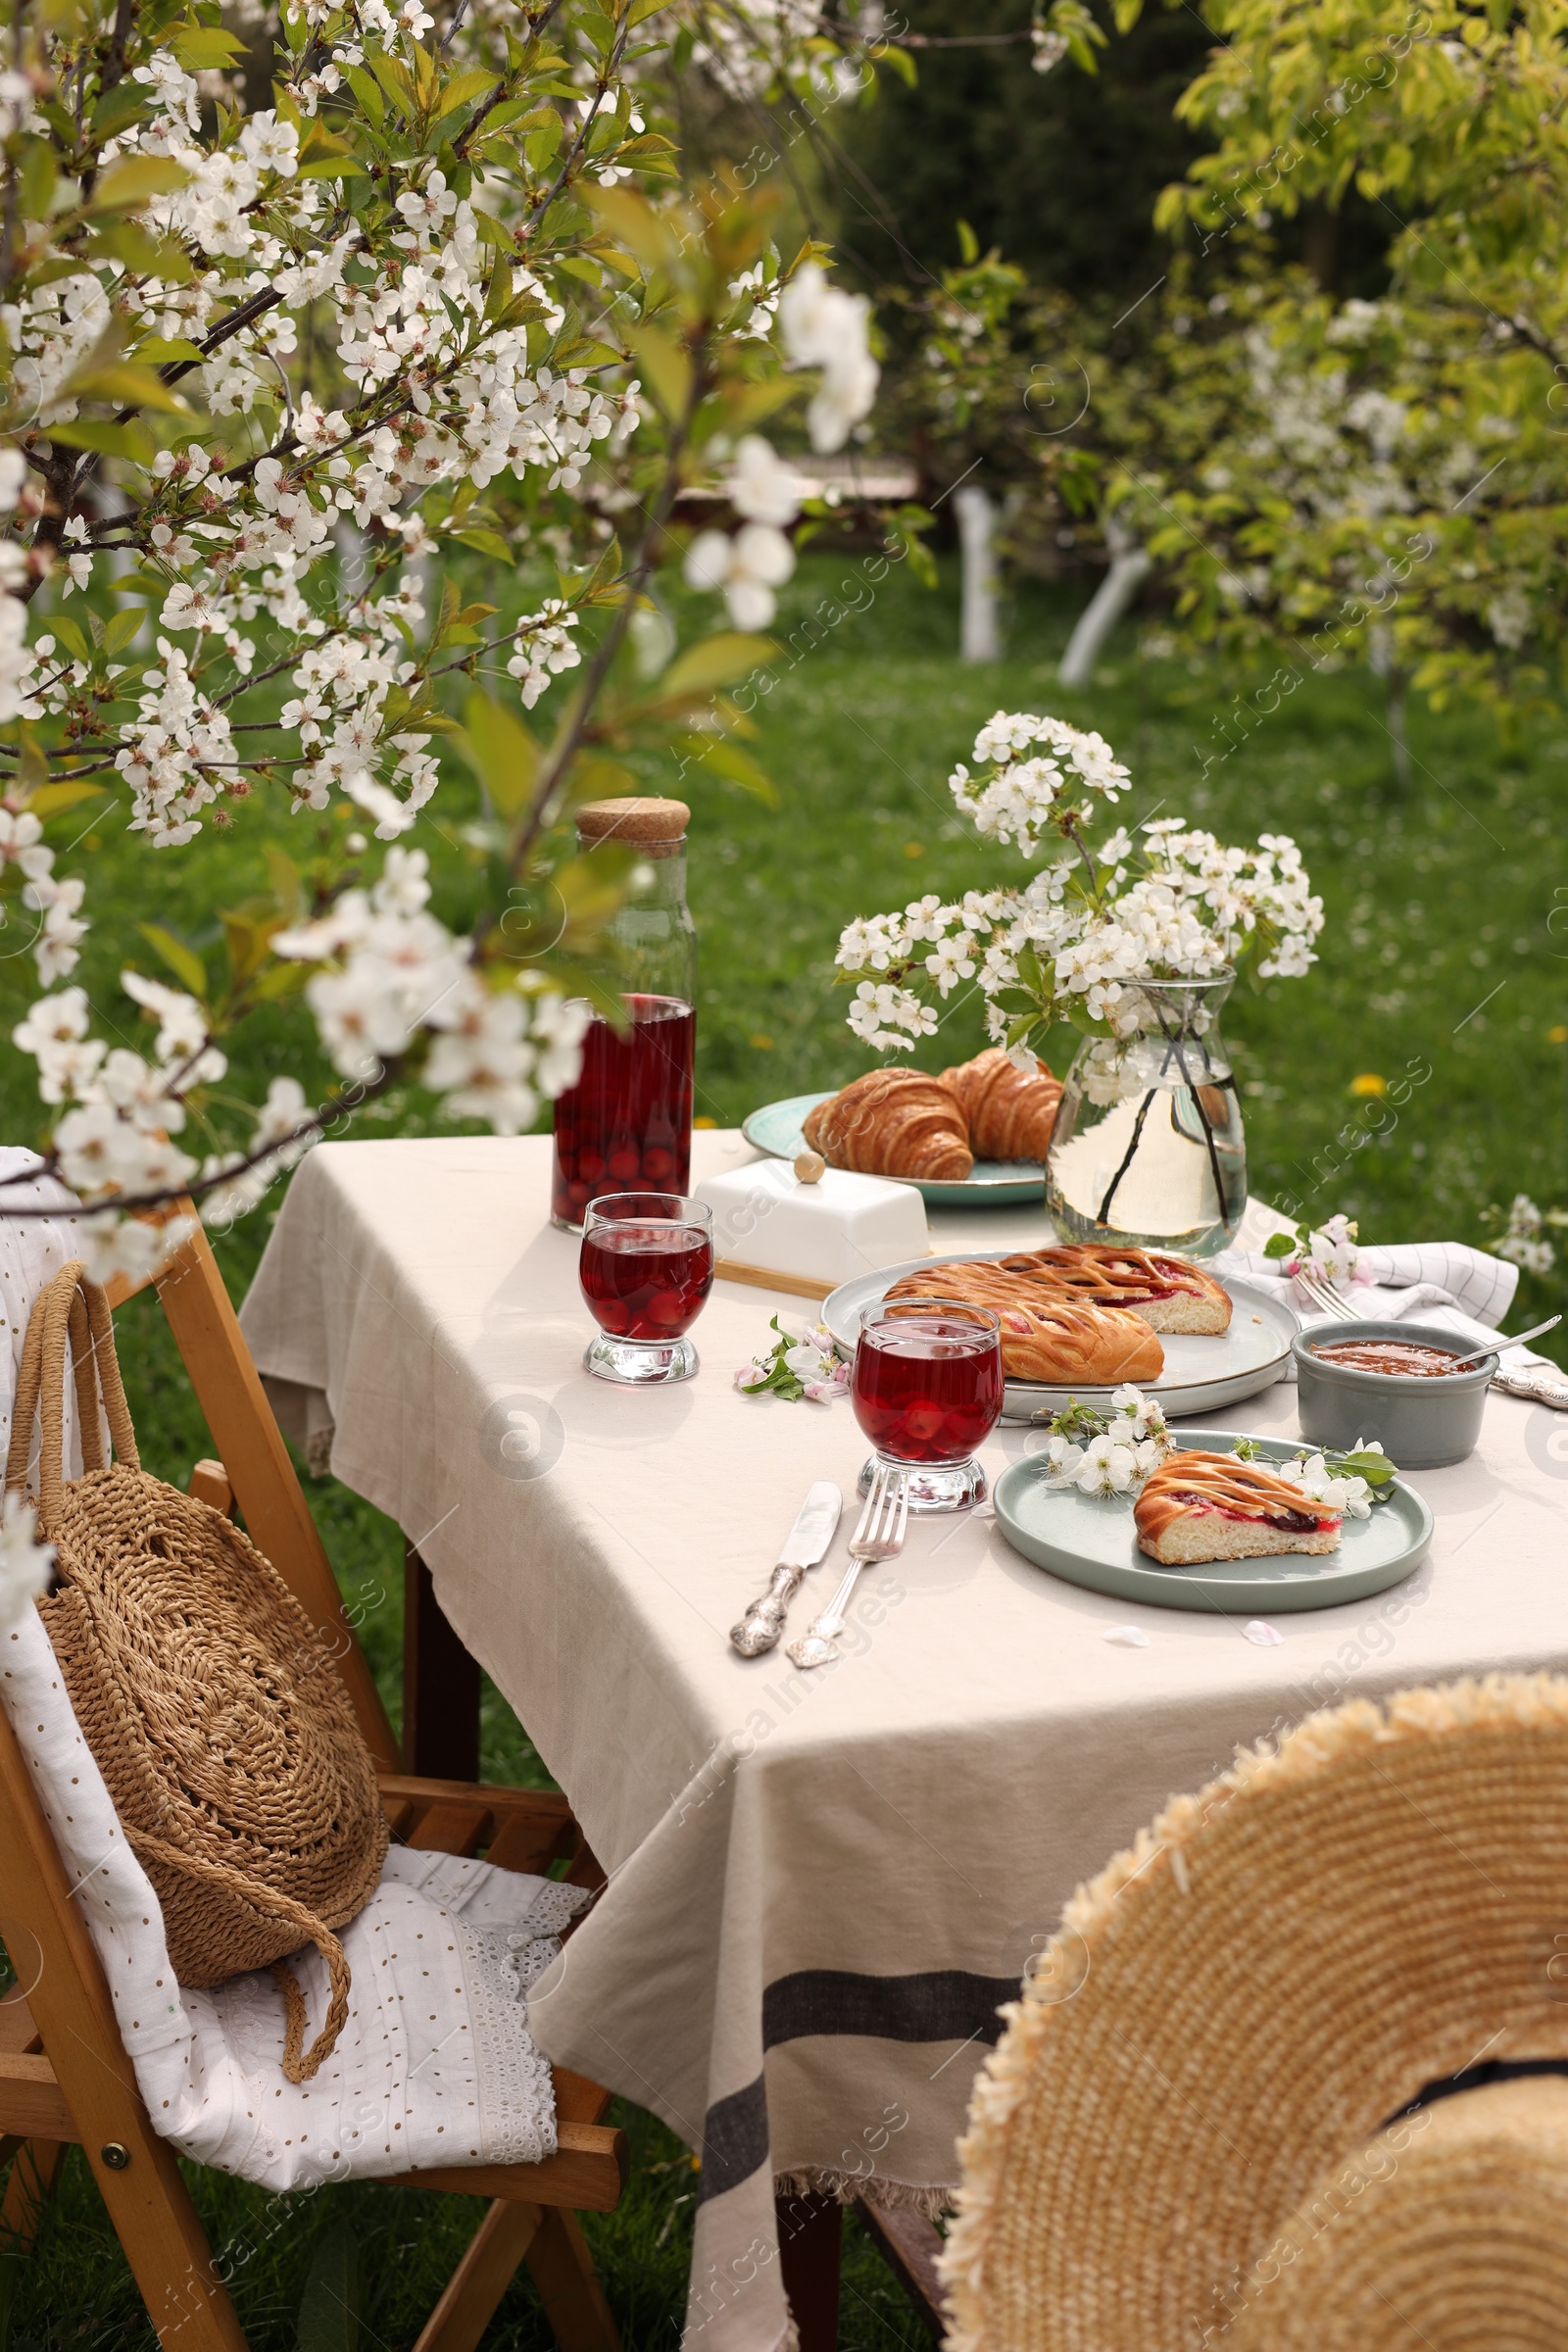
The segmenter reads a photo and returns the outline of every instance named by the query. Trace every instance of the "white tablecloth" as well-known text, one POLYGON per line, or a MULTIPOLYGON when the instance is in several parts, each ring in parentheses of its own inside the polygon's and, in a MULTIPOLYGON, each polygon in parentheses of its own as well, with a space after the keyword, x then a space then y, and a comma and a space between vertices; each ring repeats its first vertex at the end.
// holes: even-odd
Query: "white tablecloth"
MULTIPOLYGON (((428 1560, 442 1608, 518 1713, 613 1878, 529 2007, 541 2047, 663 2116, 703 2156, 688 2341, 732 2352, 774 2352, 787 2328, 771 2213, 775 2179, 858 2182, 872 2199, 934 2203, 951 2181, 976 2053, 1066 1896, 1176 1790, 1222 1770, 1236 1746, 1341 1697, 1489 1667, 1568 1666, 1562 1533, 1568 1419, 1494 1395, 1479 1450, 1465 1464, 1415 1478, 1439 1515, 1430 1561, 1401 1587, 1366 1604, 1279 1619, 1280 1644, 1259 1645, 1238 1622, 1106 1601, 1034 1569, 979 1517, 914 1522, 902 1559, 864 1578, 844 1663, 808 1677, 774 1655, 744 1662, 725 1640, 812 1479, 836 1478, 849 1500, 865 1448, 849 1409, 741 1396, 731 1376, 797 1302, 721 1282, 694 1332, 704 1371, 676 1389, 623 1392, 587 1378, 579 1361, 592 1325, 576 1289, 576 1242, 549 1227, 547 1139, 331 1144, 297 1171, 243 1315, 249 1342, 299 1427, 325 1395, 337 1476, 397 1520, 428 1560), (1103 1638, 1132 1622, 1148 1635, 1146 1648, 1103 1638)), ((1041 1209, 932 1218, 940 1246, 999 1247, 1043 1238, 1041 1209)), ((1277 1386, 1235 1412, 1235 1427, 1295 1435, 1296 1390, 1277 1386)), ((694 1177, 751 1156, 740 1137, 720 1130, 695 1138, 694 1177)), ((1004 1428, 985 1451, 995 1473, 1032 1439, 1004 1428)), ((809 1579, 799 1623, 840 1569, 809 1579)))

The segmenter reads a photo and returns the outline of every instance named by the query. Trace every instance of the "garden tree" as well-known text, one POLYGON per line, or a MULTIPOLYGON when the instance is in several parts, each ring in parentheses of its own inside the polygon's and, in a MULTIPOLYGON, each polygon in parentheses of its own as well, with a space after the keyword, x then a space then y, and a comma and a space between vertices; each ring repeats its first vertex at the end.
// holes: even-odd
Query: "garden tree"
POLYGON ((883 288, 878 318, 888 344, 888 382, 878 418, 881 434, 906 449, 919 466, 925 497, 938 508, 952 496, 965 554, 965 657, 994 659, 994 617, 985 613, 986 592, 975 575, 998 556, 1005 563, 1028 562, 1054 546, 1091 496, 1094 469, 1079 431, 1091 391, 1082 362, 1085 326, 1067 296, 1031 286, 1023 271, 992 251, 982 257, 969 223, 959 220, 962 261, 925 285, 883 288))
MULTIPOLYGON (((1406 674, 1438 704, 1465 692, 1506 710, 1560 677, 1568 519, 1568 282, 1559 230, 1568 180, 1560 124, 1568 95, 1568 4, 1555 0, 1505 9, 1389 0, 1213 0, 1205 15, 1220 41, 1180 103, 1183 119, 1214 141, 1160 202, 1161 225, 1188 235, 1206 258, 1311 205, 1335 209, 1352 189, 1390 220, 1392 284, 1382 300, 1313 298, 1304 287, 1252 284, 1232 301, 1223 337, 1236 382, 1223 403, 1228 420, 1196 468, 1157 466, 1148 494, 1125 481, 1115 495, 1144 508, 1152 548, 1176 574, 1181 612, 1200 634, 1282 662, 1264 697, 1290 692, 1309 668, 1372 649, 1396 684, 1406 674)), ((1190 361, 1166 345, 1172 410, 1202 415, 1215 356, 1194 337, 1190 361)), ((1123 0, 1122 22, 1137 18, 1140 0, 1123 0)))
MULTIPOLYGON (((209 0, 42 0, 0 35, 0 900, 28 925, 41 996, 13 1033, 35 1060, 52 1132, 39 1161, 105 1211, 88 1233, 94 1271, 145 1265, 172 1240, 131 1217, 191 1190, 220 1220, 244 1209, 323 1127, 397 1079, 422 1082, 448 1114, 514 1133, 576 1074, 584 998, 617 1002, 594 953, 629 863, 572 858, 564 823, 578 801, 636 788, 626 750, 671 744, 752 789, 763 788, 723 687, 765 656, 773 586, 790 568, 791 478, 759 429, 804 394, 814 446, 840 447, 875 395, 864 301, 838 290, 809 250, 783 266, 770 238, 777 194, 721 172, 684 186, 659 96, 681 15, 651 0, 453 0, 440 22, 417 0, 302 0, 277 22, 270 104, 248 104, 238 42, 209 0), (711 535, 700 571, 738 622, 647 669, 626 643, 656 565, 680 555, 668 518, 683 483, 723 480, 737 526, 711 535), (267 890, 223 916, 224 967, 216 973, 156 917, 167 868, 261 811, 292 810, 298 845, 266 844, 267 890), (93 910, 117 924, 125 1004, 93 1005, 77 981, 89 870, 60 844, 83 814, 140 833, 147 868, 134 905, 93 910), (221 1093, 229 1034, 263 1004, 308 1012, 338 1079, 314 1105, 291 1077, 247 1107, 221 1093), (416 825, 456 758, 488 788, 461 926, 440 920, 416 825), (504 597, 519 559, 544 592, 514 621, 452 577, 488 574, 504 597), (421 564, 438 553, 448 570, 437 611, 424 613, 421 564), (141 1012, 154 1030, 145 1052, 121 1042, 141 1012)), ((832 71, 833 43, 812 29, 814 67, 832 71)))
MULTIPOLYGON (((917 74, 910 83, 889 81, 857 137, 856 164, 883 202, 845 190, 833 227, 882 283, 926 284, 961 258, 956 222, 968 220, 982 248, 994 245, 1037 284, 1106 306, 1114 318, 1158 278, 1166 266, 1164 242, 1152 228, 1152 207, 1162 187, 1182 174, 1199 142, 1173 115, 1176 99, 1202 63, 1206 46, 1201 24, 1192 13, 1152 11, 1146 23, 1102 47, 1088 33, 1072 56, 1032 40, 1028 0, 972 0, 959 12, 943 0, 903 0, 895 18, 917 74)), ((1092 19, 1097 32, 1110 32, 1111 11, 1099 0, 1092 19)))

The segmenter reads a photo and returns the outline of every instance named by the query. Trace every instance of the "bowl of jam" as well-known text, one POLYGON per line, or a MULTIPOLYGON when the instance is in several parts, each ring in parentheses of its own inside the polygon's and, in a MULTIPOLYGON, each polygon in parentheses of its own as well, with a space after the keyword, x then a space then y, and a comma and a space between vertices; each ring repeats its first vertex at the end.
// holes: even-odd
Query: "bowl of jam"
POLYGON ((1486 1395, 1499 1360, 1494 1352, 1462 1369, 1453 1368, 1468 1349, 1463 1337, 1442 1327, 1392 1321, 1357 1321, 1314 1325, 1292 1342, 1298 1381, 1298 1409, 1301 1434, 1314 1445, 1345 1450, 1360 1441, 1377 1441, 1400 1469, 1424 1469, 1455 1463, 1472 1452, 1479 1437, 1486 1395))

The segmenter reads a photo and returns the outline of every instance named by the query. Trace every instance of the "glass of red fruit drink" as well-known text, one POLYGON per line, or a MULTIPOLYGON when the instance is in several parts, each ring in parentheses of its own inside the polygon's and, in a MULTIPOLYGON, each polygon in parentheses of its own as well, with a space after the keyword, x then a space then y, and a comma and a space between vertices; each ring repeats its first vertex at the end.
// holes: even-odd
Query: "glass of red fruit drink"
POLYGON ((627 1192, 600 1197, 586 1205, 579 1262, 579 1287, 601 1330, 584 1354, 584 1367, 595 1377, 634 1386, 690 1379, 700 1364, 695 1348, 685 1335, 709 1297, 713 1273, 711 1211, 704 1202, 675 1194, 627 1192))
POLYGON ((861 1472, 860 1491, 866 1492, 878 1461, 898 1470, 906 1485, 910 1509, 927 1512, 959 1510, 985 1498, 986 1475, 973 1453, 997 1423, 1004 1400, 999 1318, 987 1307, 941 1299, 903 1299, 891 1305, 882 1301, 864 1311, 852 1376, 852 1402, 858 1422, 877 1451, 861 1472))

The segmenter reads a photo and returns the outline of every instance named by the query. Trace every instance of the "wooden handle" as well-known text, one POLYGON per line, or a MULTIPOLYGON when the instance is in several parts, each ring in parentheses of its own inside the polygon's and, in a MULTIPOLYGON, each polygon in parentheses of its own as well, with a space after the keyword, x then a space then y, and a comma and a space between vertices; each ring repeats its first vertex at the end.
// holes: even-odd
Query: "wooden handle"
POLYGON ((821 1302, 840 1285, 834 1282, 759 1268, 725 1258, 716 1258, 713 1267, 714 1277, 821 1302))

